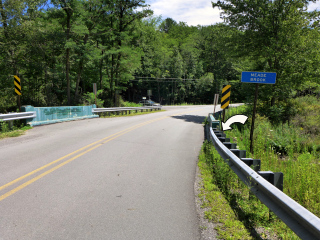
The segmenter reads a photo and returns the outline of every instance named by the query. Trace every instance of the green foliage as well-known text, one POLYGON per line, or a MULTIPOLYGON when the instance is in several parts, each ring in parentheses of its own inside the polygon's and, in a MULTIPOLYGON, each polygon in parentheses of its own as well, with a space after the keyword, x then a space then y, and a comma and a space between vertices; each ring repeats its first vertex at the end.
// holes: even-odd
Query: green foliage
POLYGON ((121 107, 141 107, 141 105, 136 103, 125 101, 122 100, 121 103, 121 107))
POLYGON ((296 109, 292 100, 288 100, 285 102, 276 102, 278 103, 272 106, 269 106, 265 104, 261 104, 258 108, 258 112, 260 115, 267 116, 272 123, 274 124, 278 124, 288 122, 296 115, 296 109))
POLYGON ((300 128, 304 134, 309 134, 315 137, 320 134, 320 128, 319 124, 320 120, 320 103, 319 99, 313 96, 304 96, 306 97, 301 97, 297 98, 294 100, 295 106, 294 106, 297 110, 297 114, 293 117, 292 124, 298 128, 300 128))
MULTIPOLYGON (((232 62, 236 63, 237 68, 239 71, 252 71, 277 72, 277 77, 276 84, 271 86, 261 86, 259 90, 259 99, 267 110, 271 120, 276 123, 282 122, 290 108, 287 101, 293 93, 298 91, 305 82, 318 82, 319 76, 319 55, 316 51, 319 47, 319 31, 315 28, 310 27, 320 14, 307 12, 307 5, 313 1, 296 0, 298 1, 282 1, 278 0, 272 1, 265 0, 253 1, 244 1, 224 0, 212 3, 213 7, 219 8, 222 12, 222 18, 232 27, 238 30, 233 32, 233 36, 227 41, 228 50, 233 58, 232 62)), ((253 85, 247 84, 247 92, 252 92, 253 85)))
MULTIPOLYGON (((217 161, 214 161, 215 165, 213 167, 213 163, 211 159, 218 157, 211 151, 208 143, 205 143, 199 156, 199 160, 198 164, 201 174, 203 186, 199 195, 200 199, 202 199, 202 208, 209 209, 205 212, 205 216, 208 220, 219 223, 216 228, 220 239, 253 239, 250 235, 250 233, 243 224, 238 218, 236 214, 231 207, 230 204, 222 193, 218 186, 217 181, 221 180, 225 182, 224 179, 219 178, 214 175, 217 171, 211 171, 216 168, 217 161)), ((219 170, 223 170, 224 173, 229 173, 228 167, 221 162, 219 170)))
POLYGON ((85 93, 83 96, 83 104, 86 105, 92 105, 96 103, 96 105, 98 108, 102 108, 104 103, 105 102, 101 99, 97 97, 103 93, 103 90, 98 90, 96 95, 98 96, 96 97, 95 98, 95 94, 92 92, 85 93))
POLYGON ((169 32, 173 27, 177 25, 177 22, 171 18, 168 18, 166 19, 160 24, 159 29, 161 32, 169 33, 169 32))
POLYGON ((6 138, 9 137, 17 137, 24 134, 26 130, 33 128, 29 126, 24 126, 22 123, 20 126, 20 123, 12 126, 11 130, 8 123, 9 122, 1 121, 0 122, 0 139, 6 138))
POLYGON ((220 93, 223 84, 232 84, 231 102, 251 102, 254 95, 254 85, 240 83, 240 72, 245 71, 275 71, 277 75, 277 85, 260 86, 259 99, 262 111, 270 113, 269 119, 279 124, 288 120, 295 113, 291 111, 292 104, 287 98, 309 94, 319 95, 319 59, 320 38, 316 19, 319 14, 306 12, 305 7, 309 1, 250 1, 246 4, 242 1, 219 1, 212 5, 220 7, 223 12, 226 23, 209 26, 189 26, 185 23, 169 18, 154 17, 144 1, 134 0, 129 1, 79 0, 53 0, 51 6, 46 6, 46 1, 41 0, 29 1, 4 1, 0 8, 1 13, 0 36, 0 88, 2 92, 0 99, 0 112, 13 111, 16 107, 16 97, 13 90, 13 74, 19 74, 22 85, 22 105, 49 106, 73 104, 82 104, 85 99, 93 99, 86 93, 92 90, 92 83, 97 83, 98 89, 104 92, 99 96, 105 107, 115 106, 119 104, 117 91, 122 90, 121 97, 124 101, 139 102, 149 89, 153 91, 152 100, 164 104, 180 104, 186 102, 196 104, 212 104, 214 93, 220 93))
POLYGON ((153 12, 145 8, 144 1, 108 2, 97 0, 84 2, 79 0, 66 1, 54 0, 50 6, 43 8, 46 2, 41 0, 33 1, 18 1, 7 1, 1 6, 0 49, 0 88, 12 90, 3 94, 0 98, 1 107, 6 111, 10 110, 9 96, 13 95, 13 74, 18 74, 22 82, 22 104, 30 104, 36 106, 75 104, 81 103, 81 97, 92 88, 92 83, 98 82, 98 89, 104 90, 108 93, 102 97, 106 99, 115 101, 115 88, 126 89, 128 80, 132 78, 135 70, 140 64, 141 51, 131 42, 133 33, 131 28, 134 22, 139 21, 153 12), (113 19, 122 19, 117 22, 113 19))
POLYGON ((277 239, 278 236, 284 236, 283 239, 299 239, 296 235, 262 203, 253 195, 250 192, 248 187, 239 180, 236 174, 232 171, 227 162, 222 159, 211 143, 205 142, 200 155, 198 164, 201 171, 204 184, 204 189, 199 196, 206 200, 202 207, 210 209, 206 212, 206 216, 210 221, 223 224, 216 227, 221 239, 254 239, 249 233, 254 229, 262 239, 277 239))
POLYGON ((317 82, 307 81, 306 81, 296 90, 295 90, 294 94, 295 92, 297 96, 315 95, 319 96, 320 92, 320 86, 317 82))
MULTIPOLYGON (((261 159, 261 171, 284 172, 284 192, 300 204, 316 215, 320 217, 320 193, 319 189, 320 179, 319 175, 320 167, 319 163, 320 149, 320 139, 318 135, 311 134, 317 132, 316 128, 311 126, 315 123, 311 120, 304 121, 303 126, 308 129, 307 131, 298 125, 303 122, 296 123, 292 125, 287 124, 282 124, 272 125, 270 121, 265 117, 258 115, 255 122, 254 139, 254 154, 249 154, 249 148, 250 120, 246 123, 244 127, 240 128, 236 125, 233 130, 227 132, 227 136, 235 142, 236 142, 240 149, 247 150, 247 156, 256 159, 261 159)), ((308 107, 316 109, 319 103, 315 97, 307 96, 296 99, 295 103, 299 110, 294 119, 306 118, 306 119, 314 117, 312 113, 308 115, 306 110, 308 107), (306 116, 299 114, 306 114, 306 116)), ((237 110, 237 114, 245 113, 248 109, 247 106, 243 106, 237 110)), ((228 117, 236 113, 236 109, 233 109, 228 113, 228 117)))
POLYGON ((1 133, 5 133, 9 131, 9 127, 8 123, 4 121, 0 121, 0 123, 1 133))

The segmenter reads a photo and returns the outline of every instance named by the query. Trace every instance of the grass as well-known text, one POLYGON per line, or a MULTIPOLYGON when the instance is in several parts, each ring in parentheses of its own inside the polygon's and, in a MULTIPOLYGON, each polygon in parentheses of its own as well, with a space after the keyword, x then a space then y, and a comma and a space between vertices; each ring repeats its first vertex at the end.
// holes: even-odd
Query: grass
POLYGON ((238 179, 237 175, 231 170, 229 166, 220 156, 211 143, 205 142, 202 148, 198 163, 203 179, 203 189, 199 198, 207 199, 203 206, 210 209, 206 212, 206 217, 213 222, 220 223, 216 229, 221 239, 300 239, 286 225, 252 194, 250 192, 248 187, 238 179))
MULTIPOLYGON (((306 208, 320 218, 320 163, 319 159, 320 153, 320 138, 316 134, 319 130, 319 122, 313 111, 310 113, 304 108, 312 109, 317 112, 318 106, 310 106, 310 100, 315 101, 309 97, 305 100, 300 98, 298 112, 291 123, 271 124, 266 117, 257 115, 256 118, 254 134, 254 154, 249 153, 250 143, 249 138, 250 132, 251 116, 245 125, 237 124, 231 126, 235 129, 225 132, 232 142, 237 143, 239 149, 246 150, 247 157, 257 159, 261 159, 261 171, 284 172, 284 193, 306 208), (302 117, 305 121, 300 121, 302 117), (303 112, 303 116, 299 115, 303 112)), ((212 180, 223 194, 224 197, 228 202, 239 219, 248 230, 253 229, 259 233, 260 237, 268 239, 299 239, 292 230, 291 230, 254 196, 249 193, 249 189, 243 184, 209 143, 205 143, 203 149, 205 155, 206 163, 209 167, 212 173, 212 180), (276 236, 270 236, 270 231, 276 236)), ((244 114, 250 116, 247 106, 243 106, 236 108, 229 108, 226 113, 226 119, 236 114, 244 114)), ((318 100, 314 105, 320 105, 318 100)))
POLYGON ((201 152, 199 156, 199 160, 198 164, 200 171, 203 185, 200 191, 199 197, 202 201, 202 208, 208 209, 205 213, 205 217, 209 220, 218 223, 216 229, 220 239, 254 239, 250 234, 250 232, 245 226, 238 218, 236 213, 234 212, 225 196, 219 188, 219 180, 213 175, 217 172, 213 171, 213 163, 211 160, 213 156, 212 152, 208 153, 208 149, 210 148, 210 144, 206 142, 203 146, 201 152))
MULTIPOLYGON (((274 126, 270 124, 267 118, 261 116, 257 116, 255 125, 254 136, 254 154, 249 154, 249 148, 250 144, 249 139, 250 130, 249 128, 250 124, 245 125, 226 132, 228 137, 238 144, 240 150, 247 150, 247 157, 261 159, 261 171, 284 172, 284 193, 289 196, 314 214, 320 217, 320 174, 320 163, 319 159, 320 153, 320 145, 318 137, 312 134, 308 134, 302 129, 294 125, 282 124, 274 126)), ((240 111, 245 112, 247 108, 244 106, 238 109, 231 110, 228 114, 230 116, 240 111)))
POLYGON ((15 126, 12 127, 12 129, 10 129, 8 123, 6 122, 1 122, 0 120, 0 129, 1 127, 0 135, 0 139, 8 138, 9 137, 16 137, 20 136, 24 134, 26 130, 31 129, 33 128, 30 126, 23 126, 19 128, 15 126))

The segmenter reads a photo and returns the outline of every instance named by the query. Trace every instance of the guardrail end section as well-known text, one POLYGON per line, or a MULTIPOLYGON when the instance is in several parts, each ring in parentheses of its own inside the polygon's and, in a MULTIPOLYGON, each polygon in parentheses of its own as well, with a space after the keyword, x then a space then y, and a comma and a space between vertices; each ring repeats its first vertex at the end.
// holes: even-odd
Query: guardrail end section
POLYGON ((208 117, 209 119, 209 124, 211 128, 216 129, 220 129, 220 121, 215 119, 212 113, 209 113, 208 117))

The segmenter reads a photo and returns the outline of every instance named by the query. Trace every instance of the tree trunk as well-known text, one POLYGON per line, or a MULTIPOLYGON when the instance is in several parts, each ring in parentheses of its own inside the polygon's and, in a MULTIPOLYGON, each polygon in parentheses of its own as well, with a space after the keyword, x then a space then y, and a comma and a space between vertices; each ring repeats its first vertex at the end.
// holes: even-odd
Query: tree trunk
MULTIPOLYGON (((75 94, 75 100, 76 104, 78 102, 79 94, 79 86, 81 78, 81 77, 83 70, 84 66, 83 68, 84 62, 83 55, 85 54, 81 53, 79 57, 80 57, 80 60, 78 70, 76 85, 75 94)), ((86 34, 84 38, 84 45, 86 45, 89 35, 90 34, 86 34)))
POLYGON ((114 54, 112 54, 111 57, 111 66, 110 81, 110 95, 111 99, 114 99, 114 88, 113 84, 114 76, 114 54))
POLYGON ((102 49, 101 55, 102 53, 102 57, 100 61, 99 75, 100 81, 100 89, 104 89, 102 87, 103 76, 102 72, 103 62, 103 58, 104 52, 102 49))
POLYGON ((158 95, 158 100, 161 106, 161 102, 160 91, 160 87, 159 82, 157 79, 157 83, 158 95))
MULTIPOLYGON (((76 85, 75 94, 75 103, 78 103, 79 97, 79 86, 82 73, 83 69, 83 59, 81 59, 79 63, 79 67, 77 75, 76 85)), ((80 57, 82 57, 81 55, 80 57)))

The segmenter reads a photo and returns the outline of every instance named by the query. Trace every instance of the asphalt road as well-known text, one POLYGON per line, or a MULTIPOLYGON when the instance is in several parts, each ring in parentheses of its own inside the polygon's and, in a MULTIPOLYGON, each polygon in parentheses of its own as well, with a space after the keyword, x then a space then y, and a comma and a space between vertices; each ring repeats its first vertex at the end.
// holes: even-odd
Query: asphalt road
POLYGON ((68 122, 36 127, 20 137, 0 140, 0 239, 132 239, 200 239, 200 233, 198 216, 195 205, 194 183, 197 159, 204 137, 202 121, 213 110, 213 106, 185 106, 183 107, 164 107, 168 111, 131 117, 103 118, 68 122))

